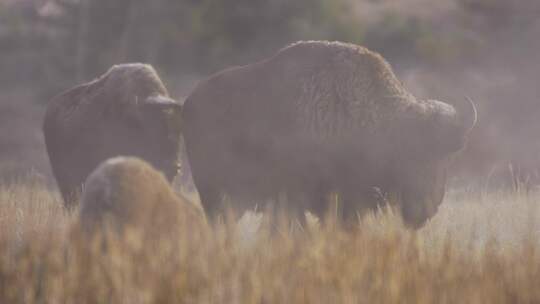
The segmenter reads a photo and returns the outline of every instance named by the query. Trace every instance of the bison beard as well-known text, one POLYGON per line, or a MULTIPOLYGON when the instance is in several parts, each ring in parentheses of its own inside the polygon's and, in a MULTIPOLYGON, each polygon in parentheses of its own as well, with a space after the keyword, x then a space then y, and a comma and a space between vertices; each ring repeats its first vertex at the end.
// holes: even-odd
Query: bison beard
POLYGON ((407 224, 418 227, 434 214, 444 195, 447 161, 450 155, 463 147, 468 132, 476 120, 476 113, 472 103, 452 105, 433 100, 418 100, 404 89, 386 61, 379 55, 362 47, 345 43, 312 41, 295 43, 283 49, 271 58, 247 66, 231 68, 216 74, 199 84, 186 101, 183 114, 185 143, 195 183, 199 191, 204 208, 211 217, 223 209, 223 195, 230 195, 233 206, 241 211, 286 192, 289 203, 287 207, 296 213, 308 209, 321 216, 328 207, 327 198, 331 192, 339 194, 342 213, 345 218, 354 219, 358 212, 374 208, 379 202, 377 193, 394 198, 407 224))

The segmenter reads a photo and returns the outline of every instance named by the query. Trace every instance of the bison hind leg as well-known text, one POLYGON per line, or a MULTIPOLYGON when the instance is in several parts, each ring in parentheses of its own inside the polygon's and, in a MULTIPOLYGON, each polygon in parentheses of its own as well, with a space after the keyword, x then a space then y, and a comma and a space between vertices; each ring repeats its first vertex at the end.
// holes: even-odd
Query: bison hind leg
POLYGON ((328 199, 330 191, 323 185, 319 185, 311 187, 304 187, 301 191, 295 192, 290 195, 291 199, 289 203, 292 216, 296 218, 303 227, 307 227, 309 225, 306 213, 307 212, 311 213, 311 215, 316 217, 320 221, 324 220, 328 210, 329 204, 328 205, 329 200, 328 199))
POLYGON ((201 203, 206 214, 206 215, 210 222, 216 222, 217 218, 223 211, 222 204, 221 193, 216 187, 209 185, 197 185, 197 187, 201 203))

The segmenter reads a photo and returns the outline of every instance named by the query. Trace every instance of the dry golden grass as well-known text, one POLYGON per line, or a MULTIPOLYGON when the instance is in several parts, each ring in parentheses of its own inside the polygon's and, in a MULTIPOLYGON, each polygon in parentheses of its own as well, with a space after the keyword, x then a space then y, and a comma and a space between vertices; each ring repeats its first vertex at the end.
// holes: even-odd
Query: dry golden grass
POLYGON ((451 192, 437 215, 419 232, 405 230, 397 217, 387 210, 364 218, 356 229, 346 230, 330 220, 324 224, 300 229, 283 224, 276 229, 270 229, 254 214, 244 217, 238 224, 231 221, 216 225, 203 239, 192 239, 189 231, 178 231, 177 238, 146 246, 138 235, 129 233, 122 237, 108 232, 91 239, 76 228, 76 217, 64 214, 57 194, 50 192, 38 182, 22 181, 11 185, 0 186, 0 303, 536 303, 540 302, 540 259, 536 203, 540 197, 536 194, 506 193, 476 194, 451 192))

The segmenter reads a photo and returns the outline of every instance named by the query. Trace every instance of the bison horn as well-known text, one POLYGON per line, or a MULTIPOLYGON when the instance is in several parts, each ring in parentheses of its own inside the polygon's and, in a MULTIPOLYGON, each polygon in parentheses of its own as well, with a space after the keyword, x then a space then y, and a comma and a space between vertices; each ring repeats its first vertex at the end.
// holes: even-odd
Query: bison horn
POLYGON ((156 96, 152 96, 148 97, 145 103, 147 105, 151 105, 157 107, 161 107, 166 109, 169 108, 176 108, 180 109, 182 108, 181 104, 170 98, 165 96, 159 95, 154 95, 156 96))
POLYGON ((464 128, 465 133, 467 133, 473 129, 476 124, 477 120, 477 110, 475 105, 473 101, 467 96, 465 96, 465 101, 458 103, 455 105, 458 116, 460 123, 464 128))

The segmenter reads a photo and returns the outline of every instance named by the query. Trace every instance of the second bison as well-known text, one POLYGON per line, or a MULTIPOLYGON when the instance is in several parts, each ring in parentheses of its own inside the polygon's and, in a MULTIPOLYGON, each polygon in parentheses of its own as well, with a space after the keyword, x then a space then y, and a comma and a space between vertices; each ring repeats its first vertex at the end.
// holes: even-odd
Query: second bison
POLYGON ((73 206, 81 192, 82 183, 97 165, 108 158, 120 155, 137 156, 149 162, 164 173, 169 180, 176 176, 180 136, 180 119, 181 105, 169 98, 168 92, 156 72, 149 64, 123 64, 114 66, 106 73, 93 81, 78 86, 55 97, 48 106, 43 127, 46 145, 53 172, 67 208, 73 206))
POLYGON ((446 174, 449 157, 464 146, 468 133, 476 121, 476 110, 471 102, 462 102, 454 106, 435 100, 419 100, 409 93, 395 76, 389 64, 378 54, 360 46, 336 42, 311 41, 297 43, 286 47, 270 58, 250 65, 231 68, 216 74, 199 84, 185 102, 183 116, 184 138, 194 180, 200 194, 203 206, 211 216, 222 208, 223 195, 229 195, 233 204, 240 204, 241 211, 282 193, 287 194, 290 207, 300 211, 307 209, 320 215, 326 210, 329 193, 338 193, 343 215, 352 220, 360 210, 375 208, 384 196, 395 201, 406 223, 414 227, 419 227, 436 212, 445 192, 446 174))

